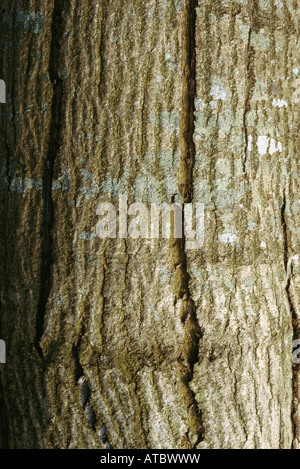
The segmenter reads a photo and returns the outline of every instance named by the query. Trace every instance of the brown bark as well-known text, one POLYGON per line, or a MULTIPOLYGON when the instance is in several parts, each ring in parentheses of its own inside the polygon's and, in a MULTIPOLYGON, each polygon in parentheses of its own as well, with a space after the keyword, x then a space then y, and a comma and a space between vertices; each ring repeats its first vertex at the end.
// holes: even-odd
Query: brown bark
POLYGON ((194 0, 75 0, 4 0, 0 16, 2 53, 0 69, 7 88, 7 102, 1 105, 1 302, 0 337, 7 345, 7 364, 0 364, 0 446, 11 448, 103 448, 108 443, 114 448, 299 448, 299 367, 292 362, 292 343, 299 335, 299 196, 297 151, 299 146, 299 76, 298 71, 299 9, 296 1, 287 0, 198 1, 194 0), (202 202, 205 206, 205 243, 201 250, 186 250, 185 240, 99 239, 96 235, 97 207, 101 201, 118 205, 118 195, 127 194, 129 203, 202 202))

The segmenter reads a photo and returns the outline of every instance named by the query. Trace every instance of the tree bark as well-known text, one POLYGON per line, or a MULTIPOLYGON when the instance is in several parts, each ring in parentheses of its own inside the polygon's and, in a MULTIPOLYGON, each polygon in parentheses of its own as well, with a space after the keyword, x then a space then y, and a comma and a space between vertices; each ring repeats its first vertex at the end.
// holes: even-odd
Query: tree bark
POLYGON ((299 147, 299 7, 295 0, 113 0, 2 0, 0 78, 6 82, 6 104, 1 104, 1 303, 0 338, 7 344, 6 364, 0 364, 0 447, 5 448, 152 448, 300 448, 299 367, 292 359, 293 341, 300 338, 299 244, 300 222, 299 164, 296 153, 299 147), (205 240, 202 249, 187 250, 185 239, 99 239, 96 234, 97 206, 104 201, 117 206, 121 194, 128 196, 128 203, 203 203, 205 207, 205 240))

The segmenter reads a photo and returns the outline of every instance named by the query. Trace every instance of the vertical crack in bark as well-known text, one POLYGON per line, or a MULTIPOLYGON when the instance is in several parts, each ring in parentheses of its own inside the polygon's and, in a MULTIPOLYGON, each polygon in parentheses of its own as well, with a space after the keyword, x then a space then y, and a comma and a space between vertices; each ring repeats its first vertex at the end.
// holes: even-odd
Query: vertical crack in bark
POLYGON ((100 24, 99 29, 100 27, 99 38, 99 63, 100 69, 98 87, 98 97, 101 102, 104 94, 104 85, 105 87, 104 78, 104 53, 103 55, 104 47, 105 25, 107 13, 106 4, 105 2, 101 2, 100 11, 100 17, 99 22, 100 24))
POLYGON ((62 14, 63 4, 62 0, 55 0, 52 17, 50 53, 49 62, 49 74, 53 89, 49 138, 49 144, 47 158, 45 163, 42 188, 43 206, 42 237, 42 254, 40 278, 40 295, 37 309, 36 326, 36 335, 34 341, 35 348, 42 359, 44 358, 40 342, 44 332, 44 327, 45 313, 51 287, 51 270, 52 258, 51 254, 52 246, 52 241, 51 232, 53 224, 53 213, 52 184, 55 160, 59 151, 60 125, 61 115, 62 93, 62 81, 59 77, 58 68, 60 30, 62 19, 62 14))
POLYGON ((204 439, 204 431, 201 411, 198 406, 195 395, 190 386, 190 383, 193 378, 194 366, 198 361, 199 349, 199 342, 203 334, 197 320, 196 307, 195 303, 190 294, 189 285, 190 276, 187 270, 187 258, 185 250, 185 240, 172 238, 171 242, 172 258, 172 262, 175 272, 175 277, 174 281, 175 289, 175 305, 179 300, 181 303, 180 314, 180 318, 185 330, 183 349, 179 358, 180 386, 180 395, 182 404, 187 411, 189 426, 192 431, 197 437, 195 446, 204 439))
POLYGON ((79 349, 82 333, 77 343, 74 343, 72 347, 72 356, 74 364, 74 378, 75 384, 80 386, 80 401, 90 427, 94 431, 96 431, 96 415, 92 406, 90 402, 90 395, 91 397, 90 389, 88 385, 87 381, 84 375, 84 371, 79 358, 79 349))
POLYGON ((244 177, 247 179, 246 164, 248 155, 249 139, 247 123, 247 116, 251 109, 251 99, 253 91, 255 85, 254 64, 254 58, 255 50, 251 43, 253 33, 257 20, 257 15, 259 10, 259 6, 257 0, 252 0, 250 7, 251 8, 250 15, 250 23, 248 36, 246 62, 246 85, 245 100, 243 118, 243 126, 245 139, 244 156, 242 164, 244 177))
POLYGON ((283 250, 284 263, 284 267, 287 274, 288 268, 288 247, 287 230, 287 226, 285 217, 286 205, 286 195, 284 190, 283 197, 283 201, 281 209, 281 221, 283 233, 283 245, 284 251, 283 250))
MULTIPOLYGON (((281 220, 283 235, 283 246, 284 250, 283 254, 284 258, 284 265, 286 276, 286 282, 285 291, 292 317, 293 341, 300 338, 300 328, 296 310, 292 297, 290 289, 291 289, 291 283, 293 275, 293 267, 290 257, 288 242, 288 232, 286 218, 286 195, 284 190, 283 201, 281 209, 281 220)), ((299 365, 293 362, 292 377, 292 394, 291 417, 293 432, 292 448, 297 437, 298 439, 298 425, 295 419, 295 415, 297 411, 298 403, 299 375, 299 365)))
POLYGON ((246 78, 247 82, 246 89, 244 109, 243 118, 243 124, 245 139, 244 155, 243 164, 243 173, 246 178, 246 167, 248 151, 249 141, 247 123, 247 115, 250 110, 251 92, 251 75, 252 77, 251 62, 252 52, 251 48, 252 26, 250 26, 249 29, 247 49, 247 57, 246 74, 246 78))
MULTIPOLYGON (((190 386, 193 377, 194 365, 198 362, 199 344, 202 333, 197 319, 196 306, 190 294, 189 285, 190 276, 187 267, 187 256, 185 250, 184 225, 183 228, 183 238, 175 239, 173 235, 170 244, 172 256, 172 266, 175 272, 174 284, 175 292, 175 303, 181 301, 180 317, 185 329, 184 346, 178 361, 180 377, 180 395, 182 404, 187 411, 189 428, 196 436, 196 441, 193 446, 187 433, 185 437, 184 446, 189 447, 195 446, 204 439, 204 432, 201 411, 198 406, 195 395, 190 386)), ((179 172, 179 191, 184 203, 191 203, 193 194, 193 169, 195 157, 194 132, 194 119, 196 87, 196 54, 195 47, 196 23, 198 0, 186 0, 184 8, 183 27, 183 66, 182 71, 183 81, 182 88, 181 131, 180 135, 181 157, 179 172)))
MULTIPOLYGON (((72 355, 74 366, 74 383, 80 387, 80 401, 82 408, 84 412, 90 428, 94 432, 96 431, 97 419, 96 414, 93 407, 91 403, 91 391, 84 373, 83 367, 80 361, 79 354, 80 343, 84 334, 84 325, 83 323, 79 336, 72 346, 72 355)), ((105 424, 103 422, 99 431, 99 439, 106 449, 112 449, 107 435, 106 428, 105 424)))
POLYGON ((74 364, 74 380, 76 384, 84 374, 82 366, 79 359, 79 353, 78 351, 81 338, 80 338, 78 343, 74 343, 72 347, 72 356, 74 364))
POLYGON ((196 31, 196 9, 198 5, 198 0, 185 0, 183 24, 182 41, 183 52, 182 50, 182 77, 183 81, 182 86, 181 126, 180 138, 181 154, 181 161, 179 171, 179 187, 180 193, 185 203, 188 203, 192 201, 193 188, 192 183, 192 175, 195 156, 194 131, 194 119, 196 88, 196 53, 195 49, 196 43, 195 39, 196 31))
POLYGON ((80 397, 81 405, 84 411, 90 427, 95 432, 96 416, 93 408, 90 402, 90 395, 91 395, 89 386, 85 377, 83 367, 80 361, 79 354, 79 349, 82 338, 84 334, 84 323, 83 323, 80 331, 79 336, 72 346, 72 355, 74 366, 74 380, 75 384, 80 386, 80 397))

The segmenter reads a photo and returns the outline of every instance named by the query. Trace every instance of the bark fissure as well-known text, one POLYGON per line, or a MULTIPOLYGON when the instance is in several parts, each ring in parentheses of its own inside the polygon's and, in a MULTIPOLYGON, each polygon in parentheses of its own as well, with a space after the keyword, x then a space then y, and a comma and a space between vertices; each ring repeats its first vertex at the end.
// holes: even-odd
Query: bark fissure
MULTIPOLYGON (((74 365, 74 382, 76 386, 79 386, 80 390, 80 400, 81 406, 85 414, 89 426, 93 432, 96 432, 97 417, 91 402, 91 394, 90 387, 84 374, 84 370, 82 365, 80 361, 79 353, 80 343, 82 338, 84 334, 84 326, 82 326, 81 331, 79 337, 76 342, 73 343, 72 348, 72 357, 74 365)), ((99 439, 106 449, 111 449, 112 447, 110 444, 107 434, 105 424, 103 423, 99 431, 99 439)))
POLYGON ((172 255, 172 262, 175 272, 175 306, 180 300, 180 318, 185 330, 183 349, 179 358, 180 386, 180 391, 181 401, 188 414, 189 427, 197 437, 196 445, 204 439, 204 431, 201 411, 195 398, 195 395, 190 386, 190 383, 193 378, 194 366, 198 362, 199 348, 199 342, 203 334, 197 319, 196 306, 190 292, 189 285, 190 277, 187 267, 187 258, 185 250, 185 239, 173 239, 171 243, 172 255))
MULTIPOLYGON (((187 412, 189 429, 196 435, 196 440, 192 443, 187 431, 184 443, 187 447, 195 446, 204 439, 204 431, 201 412, 190 384, 193 377, 194 367, 198 361, 199 343, 202 333, 197 319, 196 306, 190 292, 189 285, 190 276, 188 272, 187 259, 185 248, 184 225, 184 215, 183 217, 182 238, 171 238, 172 265, 175 272, 174 286, 175 290, 175 304, 180 301, 180 318, 185 330, 183 349, 179 358, 180 388, 181 401, 187 412)), ((193 195, 193 169, 195 158, 194 131, 194 119, 196 88, 196 66, 195 39, 197 0, 187 0, 184 7, 183 30, 183 59, 182 74, 183 78, 182 89, 181 130, 180 134, 181 160, 179 171, 179 191, 184 203, 191 203, 193 195)))
POLYGON ((248 35, 247 54, 246 76, 247 84, 245 99, 244 111, 243 116, 243 124, 245 140, 244 156, 243 163, 243 172, 246 176, 246 167, 248 152, 249 140, 247 122, 247 115, 250 110, 251 92, 251 78, 252 74, 251 65, 252 54, 251 50, 251 46, 252 30, 253 32, 252 26, 250 26, 248 35))
POLYGON ((100 70, 99 74, 98 91, 98 97, 100 101, 102 100, 104 92, 104 66, 105 64, 103 51, 104 49, 104 36, 105 28, 106 10, 106 6, 105 2, 102 2, 101 6, 100 15, 100 29, 99 36, 100 34, 99 41, 99 64, 100 70))
POLYGON ((90 401, 90 395, 91 397, 90 389, 87 382, 81 362, 80 363, 79 350, 81 341, 84 334, 84 325, 83 323, 81 329, 78 339, 73 343, 72 350, 72 356, 74 364, 74 381, 76 385, 79 385, 80 389, 80 399, 81 405, 84 411, 89 425, 92 430, 95 431, 96 420, 96 416, 93 408, 90 401))
MULTIPOLYGON (((293 274, 293 266, 290 260, 291 256, 289 251, 288 238, 288 232, 286 216, 286 195, 284 191, 283 196, 283 201, 281 209, 281 220, 283 235, 283 247, 284 265, 286 276, 286 283, 285 290, 288 303, 292 318, 293 341, 300 338, 300 330, 295 305, 291 293, 291 285, 293 274)), ((297 363, 293 363, 292 376, 292 394, 291 417, 293 432, 293 438, 291 447, 293 448, 295 439, 297 438, 298 432, 298 428, 295 420, 295 416, 297 409, 298 392, 299 374, 299 367, 297 363)))
POLYGON ((249 136, 248 131, 247 116, 251 109, 251 100, 255 84, 254 62, 255 48, 251 44, 253 34, 256 30, 259 24, 258 17, 260 9, 257 0, 252 0, 250 8, 250 22, 248 36, 246 55, 246 84, 245 99, 243 117, 243 125, 245 141, 244 154, 244 158, 242 163, 244 176, 247 178, 246 167, 249 149, 249 136))
POLYGON ((59 77, 58 69, 59 49, 60 27, 62 19, 62 10, 63 6, 61 0, 55 0, 52 16, 51 37, 49 63, 49 74, 53 89, 52 104, 51 108, 50 135, 47 158, 45 163, 42 186, 43 219, 42 222, 42 254, 40 280, 40 293, 37 311, 36 324, 36 334, 34 342, 35 347, 40 357, 44 360, 44 357, 40 342, 44 332, 44 325, 46 309, 51 287, 52 241, 52 237, 51 233, 52 229, 54 216, 53 211, 52 186, 54 166, 59 149, 60 130, 62 95, 62 81, 59 77))
POLYGON ((82 366, 79 359, 79 354, 78 350, 80 342, 80 338, 79 341, 79 342, 73 344, 72 349, 72 356, 74 364, 74 381, 77 383, 84 375, 82 366))
POLYGON ((194 129, 195 129, 194 119, 196 88, 196 43, 195 39, 196 29, 196 11, 198 4, 198 0, 186 0, 183 20, 182 47, 183 48, 182 55, 182 76, 183 80, 182 85, 181 127, 180 135, 181 161, 179 171, 179 190, 184 202, 187 203, 191 202, 193 191, 193 180, 192 175, 195 158, 194 129))

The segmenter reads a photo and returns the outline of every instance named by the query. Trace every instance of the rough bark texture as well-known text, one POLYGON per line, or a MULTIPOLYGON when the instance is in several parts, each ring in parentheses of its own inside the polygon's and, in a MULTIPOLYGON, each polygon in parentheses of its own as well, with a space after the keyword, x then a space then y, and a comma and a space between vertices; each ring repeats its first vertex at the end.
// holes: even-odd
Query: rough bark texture
POLYGON ((299 152, 299 3, 295 0, 110 0, 2 0, 0 73, 7 86, 7 104, 1 104, 1 307, 0 336, 7 344, 7 364, 0 364, 0 446, 10 448, 102 448, 108 443, 114 448, 300 448, 299 369, 292 361, 292 340, 300 338, 299 243, 300 225, 299 152), (119 194, 127 194, 129 202, 201 202, 205 204, 205 243, 201 250, 186 250, 185 240, 100 239, 95 235, 96 209, 101 201, 117 204, 119 194))

